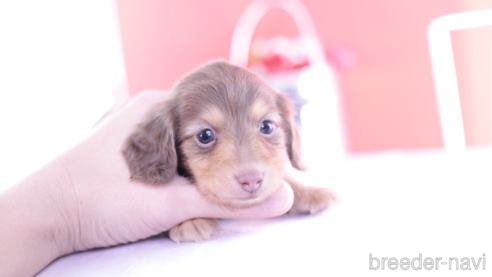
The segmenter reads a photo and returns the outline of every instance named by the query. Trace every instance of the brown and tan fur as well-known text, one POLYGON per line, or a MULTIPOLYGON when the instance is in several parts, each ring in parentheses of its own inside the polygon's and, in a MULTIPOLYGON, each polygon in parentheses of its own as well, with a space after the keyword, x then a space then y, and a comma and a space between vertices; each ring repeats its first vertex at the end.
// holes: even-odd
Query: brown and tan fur
MULTIPOLYGON (((172 96, 165 102, 160 104, 150 113, 148 117, 126 141, 123 152, 130 170, 132 179, 154 184, 166 183, 177 172, 191 180, 202 194, 212 201, 234 208, 244 208, 259 204, 275 192, 285 179, 293 188, 295 200, 291 212, 296 213, 314 213, 326 209, 332 197, 328 190, 304 186, 284 172, 287 163, 300 170, 305 170, 300 158, 300 147, 299 134, 293 119, 291 100, 270 88, 256 75, 240 67, 234 66, 224 61, 212 61, 202 66, 181 79, 174 88, 172 96), (242 189, 237 176, 247 172, 262 172, 261 188, 252 192, 242 189), (204 147, 197 140, 196 135, 206 128, 212 130, 215 136, 213 143, 204 147), (264 119, 273 123, 274 128, 272 133, 268 135, 260 133, 259 126, 264 119)), ((198 241, 208 239, 221 228, 216 220, 200 218, 184 222, 170 230, 170 238, 174 241, 198 241)))

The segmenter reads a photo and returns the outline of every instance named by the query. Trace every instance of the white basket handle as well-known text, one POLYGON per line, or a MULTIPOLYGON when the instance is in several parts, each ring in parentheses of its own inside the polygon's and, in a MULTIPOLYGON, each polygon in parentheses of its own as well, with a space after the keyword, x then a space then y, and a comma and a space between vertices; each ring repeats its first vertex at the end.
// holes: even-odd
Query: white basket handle
POLYGON ((311 65, 326 64, 326 59, 313 22, 306 7, 298 0, 257 0, 250 3, 240 17, 235 29, 232 40, 229 59, 230 63, 245 67, 248 65, 249 52, 254 32, 260 21, 267 13, 274 9, 281 9, 288 13, 293 19, 299 30, 302 43, 306 50, 307 57, 311 65))

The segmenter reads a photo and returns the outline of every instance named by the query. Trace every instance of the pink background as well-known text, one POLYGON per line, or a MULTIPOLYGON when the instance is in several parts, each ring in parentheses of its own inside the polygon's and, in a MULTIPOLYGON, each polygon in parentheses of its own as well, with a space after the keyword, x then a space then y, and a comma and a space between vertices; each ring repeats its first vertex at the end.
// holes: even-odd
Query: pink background
MULTIPOLYGON (((420 0, 410 1, 376 0, 367 1, 363 0, 303 0, 311 14, 328 56, 338 67, 343 97, 349 152, 375 151, 390 149, 410 149, 444 147, 442 138, 432 77, 426 32, 428 25, 433 19, 446 14, 492 8, 489 0, 420 0)), ((206 0, 144 0, 138 1, 118 0, 118 9, 128 81, 131 94, 150 88, 169 89, 177 79, 200 64, 214 58, 228 58, 231 39, 236 22, 250 0, 206 0)), ((491 27, 485 27, 471 31, 460 31, 453 35, 458 76, 463 108, 467 145, 491 144, 492 140, 491 83, 491 27)), ((268 15, 261 23, 255 35, 266 37, 277 35, 295 36, 297 32, 295 25, 288 15, 279 10, 268 15)))

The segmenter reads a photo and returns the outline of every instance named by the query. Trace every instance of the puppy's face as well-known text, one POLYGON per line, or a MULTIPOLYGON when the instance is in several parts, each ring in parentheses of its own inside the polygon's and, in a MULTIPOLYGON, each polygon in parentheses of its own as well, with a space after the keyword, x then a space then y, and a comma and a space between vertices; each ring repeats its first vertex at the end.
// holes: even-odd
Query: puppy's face
POLYGON ((285 135, 283 131, 282 117, 276 106, 276 94, 263 85, 255 84, 244 75, 235 83, 223 86, 210 87, 200 86, 197 95, 185 97, 176 110, 178 117, 181 118, 178 136, 178 154, 180 158, 180 171, 193 177, 194 181, 202 193, 211 199, 230 206, 248 206, 259 203, 274 192, 282 182, 284 165, 288 159, 285 144, 285 135))
POLYGON ((303 169, 299 159, 299 146, 297 130, 293 124, 290 103, 287 98, 272 90, 255 75, 242 68, 220 61, 207 64, 187 75, 175 87, 171 98, 157 107, 150 116, 127 141, 123 152, 126 158, 133 178, 151 183, 159 183, 167 181, 177 170, 181 175, 189 177, 203 194, 213 201, 232 207, 246 207, 257 204, 272 194, 282 183, 284 166, 290 161, 296 168, 303 169))

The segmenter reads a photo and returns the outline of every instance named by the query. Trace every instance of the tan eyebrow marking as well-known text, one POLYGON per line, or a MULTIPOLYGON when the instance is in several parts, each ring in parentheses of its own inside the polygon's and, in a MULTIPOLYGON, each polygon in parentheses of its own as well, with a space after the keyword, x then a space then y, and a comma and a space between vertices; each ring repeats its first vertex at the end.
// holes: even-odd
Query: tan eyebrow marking
POLYGON ((199 119, 210 125, 211 127, 215 127, 217 128, 221 126, 225 123, 224 115, 223 114, 220 110, 219 108, 212 106, 211 107, 207 107, 204 111, 202 111, 199 117, 199 119))
POLYGON ((275 110, 271 108, 271 106, 262 101, 255 101, 249 111, 249 113, 252 119, 256 122, 262 119, 265 115, 270 114, 275 111, 275 110))
POLYGON ((265 119, 271 120, 276 123, 279 124, 281 120, 281 118, 277 111, 269 105, 262 101, 256 101, 252 106, 249 111, 249 114, 251 117, 255 122, 259 122, 260 120, 265 119))
POLYGON ((182 134, 183 138, 187 138, 195 136, 198 132, 205 129, 210 128, 217 130, 225 124, 225 117, 218 107, 210 106, 202 110, 199 115, 190 120, 183 124, 182 134))

